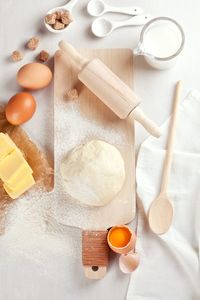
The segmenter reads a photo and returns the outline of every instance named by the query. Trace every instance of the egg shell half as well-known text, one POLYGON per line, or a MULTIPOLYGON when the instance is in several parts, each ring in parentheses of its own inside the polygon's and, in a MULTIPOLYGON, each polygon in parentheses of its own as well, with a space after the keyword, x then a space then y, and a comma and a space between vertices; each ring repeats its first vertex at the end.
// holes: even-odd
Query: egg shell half
POLYGON ((52 73, 49 67, 40 63, 30 63, 25 65, 20 68, 17 74, 17 81, 20 86, 27 89, 31 90, 35 90, 43 88, 49 85, 52 79, 52 73))
POLYGON ((17 94, 12 97, 11 97, 6 106, 5 113, 6 113, 6 117, 9 123, 13 125, 20 125, 26 122, 30 119, 31 119, 36 109, 36 102, 33 96, 30 94, 26 92, 22 92, 17 94))
POLYGON ((110 248, 110 249, 116 253, 121 254, 126 254, 133 250, 135 246, 136 240, 136 236, 134 232, 128 226, 124 225, 119 225, 112 227, 109 231, 107 237, 107 241, 110 248), (126 245, 123 247, 116 247, 116 246, 112 244, 110 237, 112 233, 112 231, 116 230, 117 228, 122 229, 128 230, 130 234, 130 238, 126 245))
POLYGON ((140 261, 140 259, 138 253, 127 253, 129 254, 124 254, 120 255, 119 262, 119 267, 122 272, 126 274, 128 274, 136 270, 139 265, 140 261))

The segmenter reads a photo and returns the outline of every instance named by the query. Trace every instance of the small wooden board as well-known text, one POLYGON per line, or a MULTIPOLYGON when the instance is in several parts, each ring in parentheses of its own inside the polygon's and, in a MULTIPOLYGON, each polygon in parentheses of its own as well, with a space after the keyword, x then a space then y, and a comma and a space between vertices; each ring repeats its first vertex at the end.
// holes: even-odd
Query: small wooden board
POLYGON ((95 279, 102 278, 106 273, 107 268, 108 264, 109 254, 109 247, 107 241, 107 230, 105 231, 90 231, 84 230, 82 233, 82 262, 83 264, 86 277, 93 279, 95 279))
MULTIPOLYGON (((119 144, 112 143, 120 150, 125 162, 126 178, 124 186, 118 195, 107 205, 103 207, 88 208, 88 207, 77 208, 79 204, 70 200, 67 202, 67 196, 63 194, 60 187, 59 193, 58 206, 57 219, 60 223, 71 226, 75 226, 87 230, 95 231, 104 230, 112 226, 119 224, 127 224, 134 218, 135 214, 135 160, 134 123, 130 120, 121 120, 78 80, 78 71, 69 57, 66 57, 61 51, 57 51, 55 55, 55 70, 54 74, 55 85, 54 89, 55 95, 54 103, 55 113, 55 131, 59 131, 59 105, 63 105, 63 101, 68 105, 66 99, 64 100, 64 96, 69 89, 77 88, 79 95, 78 100, 75 100, 81 114, 86 118, 108 130, 110 128, 120 133, 122 137, 123 142, 119 144), (84 225, 84 217, 87 221, 87 229, 84 225), (77 213, 78 209, 81 209, 81 213, 77 213), (70 208, 66 210, 66 205, 70 208)), ((90 59, 98 57, 109 67, 127 84, 132 88, 133 82, 133 54, 131 49, 83 49, 79 52, 84 56, 90 59)), ((61 138, 55 134, 55 164, 61 159, 57 154, 57 146, 64 142, 67 143, 67 136, 61 138)), ((85 272, 91 275, 91 269, 85 272)), ((55 189, 57 188, 55 181, 55 189)), ((58 170, 58 165, 55 169, 58 170)))

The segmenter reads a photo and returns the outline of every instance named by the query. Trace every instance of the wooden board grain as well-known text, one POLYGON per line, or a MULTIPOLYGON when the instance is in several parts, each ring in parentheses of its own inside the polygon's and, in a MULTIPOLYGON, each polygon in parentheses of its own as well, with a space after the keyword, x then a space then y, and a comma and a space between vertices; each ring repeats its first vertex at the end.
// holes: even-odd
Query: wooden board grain
MULTIPOLYGON (((70 58, 65 56, 61 51, 57 51, 55 55, 54 89, 55 95, 54 104, 55 102, 55 131, 59 132, 59 106, 65 102, 67 107, 68 103, 65 96, 67 91, 74 88, 78 90, 79 96, 78 100, 74 100, 81 114, 88 120, 108 130, 117 131, 122 137, 123 142, 114 145, 119 149, 125 161, 126 177, 125 184, 120 192, 110 203, 105 206, 96 208, 86 207, 82 207, 74 200, 74 204, 58 191, 59 197, 55 200, 59 202, 58 206, 57 219, 62 224, 79 227, 85 230, 104 230, 112 226, 119 224, 127 224, 134 218, 135 214, 135 147, 134 124, 132 120, 121 120, 106 106, 90 91, 77 79, 78 71, 70 58), (87 226, 85 225, 84 218, 87 219, 87 226), (80 209, 82 213, 76 213, 80 209), (65 201, 60 200, 65 197, 65 201)), ((82 49, 79 53, 90 59, 98 57, 109 67, 128 85, 132 88, 133 82, 133 57, 132 50, 128 49, 82 49)), ((62 143, 67 142, 67 137, 63 138, 55 135, 55 165, 60 159, 57 155, 57 147, 62 143)), ((58 173, 58 166, 54 168, 58 173)), ((56 180, 55 182, 55 190, 56 188, 56 180)))

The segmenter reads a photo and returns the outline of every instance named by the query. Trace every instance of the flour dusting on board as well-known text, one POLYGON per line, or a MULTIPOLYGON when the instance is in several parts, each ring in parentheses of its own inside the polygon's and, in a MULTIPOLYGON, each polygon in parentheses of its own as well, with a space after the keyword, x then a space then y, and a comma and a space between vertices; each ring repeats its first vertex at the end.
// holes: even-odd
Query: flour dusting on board
MULTIPOLYGON (((102 139, 108 142, 113 144, 118 145, 125 143, 126 139, 123 134, 122 130, 115 127, 110 124, 109 128, 101 126, 95 122, 95 120, 92 121, 83 116, 80 112, 76 101, 60 101, 56 107, 55 114, 57 114, 56 121, 56 126, 55 130, 56 140, 63 141, 63 142, 56 146, 56 157, 62 159, 64 155, 65 157, 67 152, 71 150, 76 146, 82 143, 84 143, 94 138, 102 139)), ((59 165, 61 161, 57 161, 57 165, 59 165)))
MULTIPOLYGON (((106 211, 105 207, 98 208, 82 206, 74 199, 67 195, 63 187, 60 171, 60 165, 62 161, 66 156, 68 152, 72 150, 76 146, 96 138, 107 142, 116 146, 126 146, 133 147, 133 145, 127 145, 127 138, 120 126, 109 124, 109 127, 99 125, 97 122, 89 120, 80 113, 77 101, 63 101, 63 99, 59 99, 55 106, 55 115, 60 117, 55 117, 55 187, 54 192, 56 201, 54 203, 55 205, 54 210, 57 221, 65 225, 74 226, 85 229, 93 228, 94 229, 98 229, 102 221, 104 222, 104 226, 108 227, 111 225, 108 220, 106 221, 107 218, 103 218, 102 210, 106 211)), ((122 201, 126 202, 126 200, 122 199, 122 201)))

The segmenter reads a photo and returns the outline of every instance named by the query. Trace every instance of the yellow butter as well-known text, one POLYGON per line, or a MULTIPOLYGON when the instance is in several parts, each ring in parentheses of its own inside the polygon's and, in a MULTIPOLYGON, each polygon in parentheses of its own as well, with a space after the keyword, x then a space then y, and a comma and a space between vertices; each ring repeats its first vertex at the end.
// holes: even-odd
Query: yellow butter
POLYGON ((0 177, 2 181, 7 183, 11 185, 16 181, 16 178, 20 176, 20 172, 24 169, 26 169, 22 171, 28 174, 32 173, 32 170, 24 158, 21 152, 17 149, 14 150, 2 160, 0 162, 0 177))
POLYGON ((28 175, 33 173, 32 169, 30 167, 26 161, 24 161, 24 162, 18 170, 12 175, 12 177, 11 175, 9 180, 5 181, 6 184, 10 189, 15 190, 17 188, 19 180, 20 180, 28 175))
POLYGON ((3 182, 3 187, 10 197, 14 199, 18 197, 28 190, 31 187, 36 183, 32 175, 33 172, 20 150, 8 135, 0 132, 0 178, 3 182))
POLYGON ((15 199, 21 195, 29 189, 35 184, 35 181, 32 175, 31 174, 27 174, 27 175, 19 180, 16 186, 15 185, 15 189, 11 189, 5 182, 3 185, 3 186, 5 190, 12 199, 15 199))
POLYGON ((2 133, 1 131, 0 134, 0 160, 1 160, 7 156, 9 154, 15 149, 17 149, 17 147, 7 134, 2 133))

